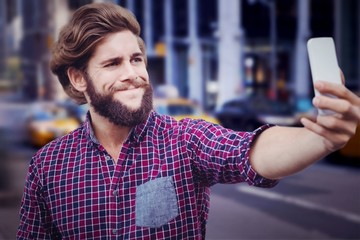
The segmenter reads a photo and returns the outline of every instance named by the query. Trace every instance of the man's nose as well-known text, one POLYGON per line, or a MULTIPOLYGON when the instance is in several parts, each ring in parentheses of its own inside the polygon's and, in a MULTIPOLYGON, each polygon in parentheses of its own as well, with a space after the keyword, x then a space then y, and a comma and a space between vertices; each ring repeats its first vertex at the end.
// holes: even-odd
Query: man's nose
POLYGON ((124 81, 132 80, 136 78, 137 76, 134 66, 129 62, 128 63, 124 63, 121 69, 120 68, 121 74, 121 80, 124 81))

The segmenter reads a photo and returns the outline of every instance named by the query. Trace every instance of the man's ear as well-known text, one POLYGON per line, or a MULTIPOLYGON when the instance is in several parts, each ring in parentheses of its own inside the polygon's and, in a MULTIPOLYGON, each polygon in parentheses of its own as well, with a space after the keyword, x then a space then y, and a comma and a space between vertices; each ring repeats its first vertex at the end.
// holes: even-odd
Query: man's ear
POLYGON ((77 69, 73 68, 74 67, 69 67, 67 71, 68 79, 69 77, 70 82, 74 88, 80 92, 85 92, 87 87, 86 81, 84 77, 82 72, 77 69))

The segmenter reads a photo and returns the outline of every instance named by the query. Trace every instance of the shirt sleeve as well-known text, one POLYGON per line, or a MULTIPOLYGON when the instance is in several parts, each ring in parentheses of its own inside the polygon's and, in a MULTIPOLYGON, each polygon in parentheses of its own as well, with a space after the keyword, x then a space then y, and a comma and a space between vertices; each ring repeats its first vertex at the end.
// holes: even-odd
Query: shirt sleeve
POLYGON ((211 186, 217 183, 234 183, 245 182, 251 185, 270 188, 277 184, 278 180, 267 179, 258 174, 252 167, 249 160, 251 146, 256 137, 272 125, 265 125, 252 132, 238 132, 213 124, 202 121, 189 121, 188 126, 185 131, 185 135, 187 150, 193 162, 193 166, 194 178, 198 181, 207 186, 211 186))
POLYGON ((48 210, 44 195, 44 190, 41 184, 41 181, 39 176, 40 174, 34 162, 34 157, 30 164, 29 170, 27 176, 23 196, 21 203, 20 214, 20 224, 18 228, 17 235, 17 239, 61 239, 61 235, 59 234, 57 230, 52 224, 51 218, 48 210))

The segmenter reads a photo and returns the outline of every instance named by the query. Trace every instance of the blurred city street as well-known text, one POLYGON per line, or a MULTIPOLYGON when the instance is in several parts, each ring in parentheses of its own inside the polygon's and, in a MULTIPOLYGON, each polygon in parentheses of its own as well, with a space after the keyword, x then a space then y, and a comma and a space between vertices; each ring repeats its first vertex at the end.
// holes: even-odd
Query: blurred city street
MULTIPOLYGON (((243 184, 229 185, 218 185, 212 188, 210 215, 207 230, 207 239, 356 239, 360 239, 360 193, 358 185, 360 181, 360 169, 344 165, 331 165, 324 160, 300 173, 282 180, 275 189, 260 189, 243 184)), ((25 113, 30 104, 17 101, 14 97, 2 96, 0 103, 0 148, 1 162, 0 175, 1 179, 0 186, 0 239, 14 239, 18 223, 18 214, 25 176, 29 161, 37 149, 26 143, 23 126, 25 119, 25 113)))
MULTIPOLYGON (((69 20, 72 13, 81 6, 94 2, 111 2, 126 8, 136 16, 141 26, 141 37, 146 45, 147 68, 154 91, 154 108, 158 113, 170 115, 178 120, 184 117, 203 119, 237 131, 251 131, 265 123, 299 128, 301 117, 316 118, 317 111, 312 102, 314 93, 306 46, 309 38, 330 37, 335 41, 338 64, 345 77, 345 86, 360 97, 360 0, 354 0, 130 0, 0 0, 0 240, 14 239, 19 221, 19 209, 27 170, 31 158, 39 148, 56 137, 66 134, 83 121, 88 105, 78 106, 68 98, 58 80, 49 70, 52 49, 61 29, 69 20)), ((360 239, 360 123, 355 136, 340 150, 303 171, 283 180, 274 189, 260 189, 243 184, 231 185, 217 185, 212 188, 211 203, 206 239, 360 239)))

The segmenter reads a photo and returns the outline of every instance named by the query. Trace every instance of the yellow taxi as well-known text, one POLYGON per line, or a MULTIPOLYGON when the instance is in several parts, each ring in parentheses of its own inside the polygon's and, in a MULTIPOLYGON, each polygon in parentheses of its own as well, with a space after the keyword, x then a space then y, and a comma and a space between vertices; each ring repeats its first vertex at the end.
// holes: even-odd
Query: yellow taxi
MULTIPOLYGON (((359 160, 360 162, 360 123, 357 127, 356 133, 355 134, 343 148, 339 150, 340 155, 346 157, 344 158, 349 158, 354 160, 356 164, 357 164, 360 166, 359 160)), ((356 96, 360 96, 360 90, 359 92, 355 92, 356 96)))
POLYGON ((193 102, 185 98, 175 97, 177 98, 154 98, 154 105, 155 111, 161 114, 169 115, 173 117, 177 120, 180 120, 184 118, 198 119, 202 119, 212 123, 219 124, 219 121, 214 117, 209 114, 205 113, 200 107, 193 102))
POLYGON ((339 150, 339 153, 343 156, 350 158, 354 158, 360 160, 360 125, 358 125, 357 129, 355 134, 343 148, 339 150))
POLYGON ((79 122, 76 118, 69 115, 66 109, 54 103, 50 102, 43 102, 34 104, 30 109, 26 121, 26 127, 28 134, 29 143, 36 147, 41 147, 58 137, 62 136, 70 132, 75 129, 79 126, 79 122))

